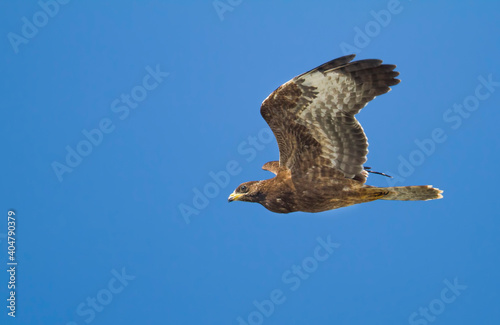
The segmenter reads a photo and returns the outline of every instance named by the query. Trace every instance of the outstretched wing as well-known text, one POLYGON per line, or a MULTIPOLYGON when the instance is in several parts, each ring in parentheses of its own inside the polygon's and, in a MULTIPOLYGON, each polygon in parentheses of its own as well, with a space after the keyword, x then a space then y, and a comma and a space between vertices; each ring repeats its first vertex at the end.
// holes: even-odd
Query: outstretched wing
POLYGON ((368 151, 367 139, 361 126, 354 116, 372 99, 389 91, 391 86, 401 81, 394 78, 400 74, 394 70, 396 66, 383 64, 381 60, 363 60, 351 62, 355 55, 349 55, 328 62, 294 78, 278 88, 261 105, 261 114, 272 130, 277 140, 280 153, 280 166, 288 168, 296 175, 305 174, 314 169, 335 168, 347 178, 354 178, 364 183, 366 177, 363 167, 368 151))

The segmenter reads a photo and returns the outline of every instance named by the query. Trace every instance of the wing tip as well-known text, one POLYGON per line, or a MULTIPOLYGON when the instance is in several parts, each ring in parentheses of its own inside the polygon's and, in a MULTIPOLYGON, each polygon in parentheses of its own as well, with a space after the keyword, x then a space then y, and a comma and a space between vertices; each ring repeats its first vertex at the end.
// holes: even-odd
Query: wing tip
POLYGON ((391 79, 388 83, 388 86, 394 86, 400 83, 402 81, 399 79, 393 78, 395 79, 391 79))

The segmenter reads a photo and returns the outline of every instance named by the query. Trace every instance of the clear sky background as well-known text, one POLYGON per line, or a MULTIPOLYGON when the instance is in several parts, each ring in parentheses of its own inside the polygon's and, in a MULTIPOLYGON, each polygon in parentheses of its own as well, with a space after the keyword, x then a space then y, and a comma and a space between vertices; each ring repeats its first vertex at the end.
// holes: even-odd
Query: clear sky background
POLYGON ((500 324, 500 224, 498 188, 500 77, 500 4, 496 1, 236 1, 66 1, 43 0, 0 3, 1 90, 0 105, 2 168, 0 223, 0 324, 8 324, 450 324, 500 324), (278 149, 258 111, 261 103, 276 87, 302 72, 347 53, 357 53, 357 59, 378 58, 397 66, 402 82, 389 93, 373 100, 358 116, 371 142, 367 165, 396 177, 392 181, 377 175, 369 176, 368 185, 433 185, 444 190, 444 199, 430 202, 374 202, 317 214, 275 215, 256 203, 227 203, 227 197, 241 182, 269 178, 273 175, 260 169, 265 162, 278 159, 278 149), (16 318, 8 317, 7 214, 10 208, 16 212, 16 318))

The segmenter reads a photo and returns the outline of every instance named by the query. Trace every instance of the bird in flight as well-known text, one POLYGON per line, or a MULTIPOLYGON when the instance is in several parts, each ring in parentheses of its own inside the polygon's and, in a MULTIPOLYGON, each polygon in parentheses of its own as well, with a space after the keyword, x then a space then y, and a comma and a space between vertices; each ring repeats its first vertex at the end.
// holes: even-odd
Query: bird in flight
POLYGON ((372 59, 352 61, 356 55, 348 55, 330 61, 292 79, 271 93, 262 103, 261 114, 272 130, 277 140, 279 148, 279 161, 272 161, 264 164, 262 168, 276 174, 272 179, 242 183, 229 197, 228 201, 242 201, 259 203, 272 212, 287 213, 298 211, 311 212, 319 212, 377 200, 430 200, 442 198, 442 191, 431 186, 376 187, 365 184, 370 169, 362 166, 366 161, 368 142, 362 127, 355 116, 366 104, 377 96, 387 93, 395 85, 400 82, 395 65, 383 64, 381 60, 372 59))

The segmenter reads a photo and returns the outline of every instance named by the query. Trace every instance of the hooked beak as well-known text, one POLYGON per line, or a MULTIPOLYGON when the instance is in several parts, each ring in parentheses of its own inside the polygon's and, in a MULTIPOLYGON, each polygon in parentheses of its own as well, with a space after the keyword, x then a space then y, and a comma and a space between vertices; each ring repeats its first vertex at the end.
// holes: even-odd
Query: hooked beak
POLYGON ((228 202, 230 202, 238 200, 243 194, 236 194, 234 191, 228 198, 228 202))

